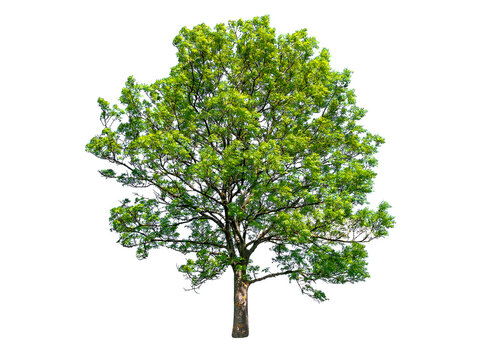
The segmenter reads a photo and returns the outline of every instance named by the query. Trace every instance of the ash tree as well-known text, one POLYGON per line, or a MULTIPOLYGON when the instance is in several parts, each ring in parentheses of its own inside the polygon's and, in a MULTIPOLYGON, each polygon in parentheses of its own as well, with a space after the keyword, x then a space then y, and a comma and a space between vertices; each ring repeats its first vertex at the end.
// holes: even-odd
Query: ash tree
POLYGON ((195 290, 208 280, 218 279, 230 266, 234 275, 234 302, 233 337, 248 337, 248 292, 250 285, 282 275, 299 285, 302 292, 322 302, 327 299, 323 291, 314 287, 318 281, 334 284, 363 281, 368 275, 364 243, 387 235, 394 222, 385 202, 370 210, 366 197, 372 190, 377 162, 374 156, 384 138, 366 131, 358 122, 367 111, 355 105, 355 93, 349 86, 351 72, 331 70, 328 49, 319 50, 316 39, 307 35, 306 29, 279 36, 270 26, 268 15, 246 21, 240 20, 216 25, 213 29, 203 24, 190 29, 184 27, 174 39, 178 61, 167 77, 150 84, 139 84, 130 76, 121 93, 119 105, 112 105, 100 97, 102 132, 87 144, 86 151, 113 164, 113 169, 100 170, 101 175, 133 188, 152 188, 132 200, 126 199, 110 211, 111 229, 118 233, 120 245, 135 248, 138 259, 145 259, 152 248, 166 247, 185 254, 187 262, 178 268, 189 280, 195 290), (259 247, 269 248, 271 257, 267 267, 251 260, 259 247))

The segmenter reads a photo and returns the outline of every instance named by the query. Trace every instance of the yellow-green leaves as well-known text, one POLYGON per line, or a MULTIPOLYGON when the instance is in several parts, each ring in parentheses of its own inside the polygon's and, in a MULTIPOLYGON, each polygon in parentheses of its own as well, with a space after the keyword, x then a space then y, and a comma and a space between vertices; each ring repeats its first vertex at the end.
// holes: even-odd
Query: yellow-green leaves
POLYGON ((106 127, 103 130, 101 135, 92 138, 89 144, 86 145, 86 151, 91 153, 100 158, 107 159, 113 158, 117 156, 121 151, 123 147, 120 143, 119 137, 117 133, 106 127))
POLYGON ((101 170, 101 174, 131 188, 152 188, 152 195, 138 198, 133 203, 125 201, 111 211, 111 228, 119 234, 121 245, 137 248, 138 258, 145 258, 152 247, 165 246, 191 256, 180 269, 191 281, 193 288, 219 276, 228 265, 244 273, 250 283, 274 276, 285 275, 298 282, 303 292, 321 301, 326 299, 325 294, 311 286, 317 280, 333 283, 360 281, 367 277, 363 242, 387 235, 394 222, 384 202, 375 210, 365 207, 367 194, 371 192, 377 161, 374 156, 384 139, 365 130, 358 121, 365 115, 365 110, 356 106, 356 95, 349 87, 351 74, 350 70, 334 71, 330 64, 330 55, 327 49, 318 50, 318 43, 305 29, 289 34, 278 34, 270 25, 268 16, 230 22, 210 27, 202 23, 191 29, 184 27, 174 39, 178 62, 165 77, 151 84, 139 84, 132 76, 127 79, 117 106, 99 98, 103 133, 91 139, 85 150, 114 164, 118 169, 101 170), (252 265, 252 255, 259 245, 273 247, 275 268, 252 265), (178 228, 184 228, 191 233, 187 238, 179 238, 178 228))

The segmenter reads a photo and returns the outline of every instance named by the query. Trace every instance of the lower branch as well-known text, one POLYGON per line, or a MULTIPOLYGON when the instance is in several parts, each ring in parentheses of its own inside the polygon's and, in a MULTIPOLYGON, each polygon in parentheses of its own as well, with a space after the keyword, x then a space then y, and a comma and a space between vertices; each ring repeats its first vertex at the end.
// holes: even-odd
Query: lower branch
POLYGON ((301 270, 287 270, 289 271, 278 272, 280 273, 275 273, 264 276, 260 278, 256 278, 256 279, 250 281, 249 284, 250 284, 267 279, 267 278, 271 278, 283 275, 289 274, 300 271, 301 270))

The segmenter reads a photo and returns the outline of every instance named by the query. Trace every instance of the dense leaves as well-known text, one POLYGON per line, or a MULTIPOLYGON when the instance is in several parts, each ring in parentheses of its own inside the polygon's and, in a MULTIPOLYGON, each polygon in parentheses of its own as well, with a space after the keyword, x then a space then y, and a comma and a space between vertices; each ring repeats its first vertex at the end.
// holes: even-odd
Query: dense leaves
POLYGON ((362 281, 367 277, 364 242, 387 235, 395 220, 387 212, 389 205, 383 201, 375 211, 367 207, 366 195, 371 192, 377 163, 374 154, 384 141, 380 136, 369 133, 358 122, 366 112, 356 105, 354 92, 349 87, 351 73, 347 70, 338 72, 331 69, 329 52, 325 49, 318 51, 317 41, 304 30, 278 36, 266 16, 247 21, 239 20, 217 25, 214 29, 202 24, 191 29, 183 28, 173 42, 177 49, 178 64, 171 69, 170 75, 149 85, 137 83, 133 77, 128 78, 120 98, 120 105, 112 105, 100 98, 102 133, 91 140, 86 149, 94 155, 115 165, 114 169, 101 170, 102 175, 134 188, 153 188, 152 196, 139 196, 133 201, 127 199, 111 210, 110 225, 120 236, 119 242, 124 246, 136 247, 138 258, 145 258, 153 247, 165 246, 188 255, 187 263, 179 267, 195 289, 207 280, 218 278, 228 266, 244 271, 248 284, 285 274, 299 284, 303 292, 319 300, 326 299, 325 294, 312 286, 318 280, 334 283, 362 281), (260 245, 267 246, 273 251, 271 269, 252 264, 251 256, 260 245))

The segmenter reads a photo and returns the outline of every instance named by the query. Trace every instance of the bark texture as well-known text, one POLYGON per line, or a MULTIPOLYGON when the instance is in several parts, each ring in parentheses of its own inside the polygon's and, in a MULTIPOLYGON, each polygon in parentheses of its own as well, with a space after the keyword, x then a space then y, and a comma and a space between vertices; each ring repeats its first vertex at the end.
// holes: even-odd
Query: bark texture
POLYGON ((248 313, 248 282, 244 281, 242 272, 238 271, 234 271, 234 314, 233 323, 232 338, 241 338, 249 336, 248 313))

